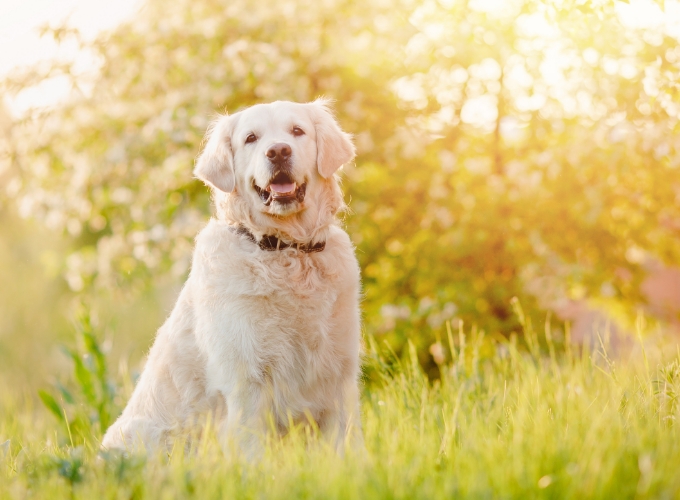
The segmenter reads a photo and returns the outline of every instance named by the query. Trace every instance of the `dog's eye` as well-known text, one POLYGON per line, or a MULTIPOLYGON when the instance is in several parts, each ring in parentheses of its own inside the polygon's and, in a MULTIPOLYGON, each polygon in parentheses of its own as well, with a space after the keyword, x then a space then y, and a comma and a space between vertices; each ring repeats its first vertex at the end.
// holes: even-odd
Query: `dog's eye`
POLYGON ((296 126, 295 128, 294 126, 292 132, 294 136, 300 136, 305 134, 305 133, 301 128, 296 126))
POLYGON ((245 142, 246 144, 254 142, 257 140, 257 136, 254 134, 252 133, 248 135, 245 142))

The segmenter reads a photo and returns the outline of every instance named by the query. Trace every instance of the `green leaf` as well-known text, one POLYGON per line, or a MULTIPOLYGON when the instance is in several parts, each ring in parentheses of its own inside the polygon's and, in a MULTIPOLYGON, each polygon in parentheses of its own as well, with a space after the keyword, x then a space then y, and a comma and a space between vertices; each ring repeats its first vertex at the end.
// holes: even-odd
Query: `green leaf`
POLYGON ((43 403, 52 413, 60 422, 66 423, 65 415, 62 408, 53 396, 47 392, 43 390, 39 390, 38 393, 40 398, 43 403))
POLYGON ((64 401, 68 404, 74 404, 75 402, 74 398, 70 391, 60 383, 57 383, 57 388, 61 394, 64 401))
POLYGON ((92 405, 96 404, 96 395, 91 372, 86 367, 81 357, 77 353, 73 353, 72 358, 74 365, 74 373, 80 388, 88 403, 88 404, 92 405))

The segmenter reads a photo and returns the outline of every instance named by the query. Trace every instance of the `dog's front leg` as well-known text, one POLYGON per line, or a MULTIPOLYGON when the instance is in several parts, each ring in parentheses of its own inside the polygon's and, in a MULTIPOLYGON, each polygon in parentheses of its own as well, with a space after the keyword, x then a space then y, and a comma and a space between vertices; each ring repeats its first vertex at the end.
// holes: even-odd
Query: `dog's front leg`
POLYGON ((334 306, 333 320, 334 326, 331 333, 331 337, 335 343, 338 362, 342 368, 341 375, 332 394, 332 399, 328 400, 319 424, 320 430, 324 436, 335 448, 341 454, 346 447, 358 449, 363 447, 360 410, 359 380, 360 374, 361 332, 358 302, 359 294, 359 282, 357 274, 356 279, 350 279, 346 288, 339 296, 334 306))
POLYGON ((272 401, 271 392, 260 382, 241 382, 238 387, 228 392, 225 396, 227 407, 227 415, 220 426, 220 440, 224 451, 227 456, 240 455, 251 461, 261 456, 264 448, 264 440, 269 424, 272 408, 272 401))
POLYGON ((333 406, 325 410, 319 422, 319 428, 323 436, 335 449, 341 456, 345 449, 360 449, 363 445, 363 440, 360 417, 360 407, 358 389, 354 380, 346 382, 338 391, 333 406))

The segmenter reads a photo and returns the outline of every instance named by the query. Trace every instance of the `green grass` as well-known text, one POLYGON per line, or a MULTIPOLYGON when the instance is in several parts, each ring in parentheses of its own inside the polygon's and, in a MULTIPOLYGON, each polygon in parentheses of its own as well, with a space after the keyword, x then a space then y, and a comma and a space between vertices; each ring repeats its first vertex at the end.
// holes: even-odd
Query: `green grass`
POLYGON ((645 353, 641 343, 625 356, 612 361, 602 345, 593 351, 555 347, 549 339, 540 350, 535 336, 529 332, 527 350, 518 347, 516 342, 496 341, 480 336, 448 335, 447 362, 441 366, 441 380, 428 382, 411 351, 410 361, 396 361, 386 349, 370 338, 366 363, 369 377, 363 396, 365 451, 340 457, 304 429, 296 429, 283 440, 269 440, 263 459, 251 464, 224 456, 209 429, 187 452, 180 444, 166 457, 98 455, 99 421, 125 402, 131 383, 112 386, 85 317, 80 329, 78 350, 70 350, 85 361, 74 364, 74 375, 66 385, 48 390, 66 417, 55 415, 33 395, 2 391, 0 422, 0 498, 362 498, 680 498, 680 445, 678 395, 680 388, 680 358, 677 354, 645 353), (108 403, 103 399, 109 392, 118 394, 108 403))

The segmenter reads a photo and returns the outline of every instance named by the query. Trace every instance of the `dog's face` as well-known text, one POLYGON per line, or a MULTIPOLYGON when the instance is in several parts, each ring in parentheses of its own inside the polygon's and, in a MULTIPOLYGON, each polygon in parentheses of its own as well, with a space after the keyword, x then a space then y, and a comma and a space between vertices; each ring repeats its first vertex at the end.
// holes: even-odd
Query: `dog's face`
POLYGON ((243 198, 252 211, 276 217, 287 217, 305 209, 307 199, 318 195, 325 181, 332 178, 335 171, 354 157, 355 151, 350 136, 342 131, 333 118, 325 102, 319 101, 303 104, 279 101, 269 104, 256 105, 238 113, 220 118, 209 131, 207 144, 196 165, 194 174, 211 187, 225 193, 234 193, 243 198))

